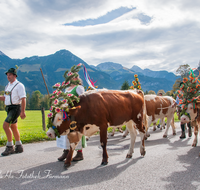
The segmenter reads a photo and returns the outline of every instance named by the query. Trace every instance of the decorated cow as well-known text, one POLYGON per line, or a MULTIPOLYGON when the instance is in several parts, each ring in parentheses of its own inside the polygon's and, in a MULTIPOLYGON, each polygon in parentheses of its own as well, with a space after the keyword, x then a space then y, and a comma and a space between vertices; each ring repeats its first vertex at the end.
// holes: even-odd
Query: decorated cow
POLYGON ((113 126, 126 125, 130 133, 130 145, 129 150, 126 157, 131 159, 137 134, 136 128, 138 130, 141 138, 140 152, 143 157, 145 154, 145 147, 144 143, 145 129, 144 124, 143 126, 145 115, 145 105, 144 96, 142 91, 136 90, 121 91, 111 90, 95 90, 91 91, 88 91, 81 95, 80 96, 80 102, 73 102, 73 107, 68 107, 65 109, 62 108, 61 110, 50 118, 49 127, 47 134, 50 138, 55 138, 56 134, 58 136, 63 134, 67 134, 69 139, 71 148, 68 154, 65 163, 66 168, 71 165, 72 156, 75 148, 83 135, 90 136, 94 134, 98 131, 100 131, 100 141, 103 152, 102 165, 106 165, 108 162, 108 156, 106 148, 107 142, 107 130, 108 126, 113 126), (64 120, 62 115, 66 116, 64 120))
POLYGON ((185 111, 184 115, 183 113, 180 120, 181 124, 185 124, 191 122, 191 124, 194 128, 194 139, 192 145, 194 147, 198 146, 197 145, 197 141, 198 143, 197 137, 200 125, 200 101, 199 99, 198 103, 192 104, 194 103, 189 103, 186 110, 185 111))
MULTIPOLYGON (((180 114, 181 116, 180 121, 181 119, 181 126, 185 127, 185 123, 191 123, 192 127, 194 127, 194 140, 192 144, 192 146, 196 147, 197 143, 197 137, 200 119, 199 113, 200 103, 200 98, 198 95, 198 91, 200 90, 200 86, 199 75, 198 76, 194 74, 194 71, 197 69, 191 69, 189 73, 189 79, 185 77, 180 87, 180 90, 178 90, 177 97, 180 99, 179 102, 181 106, 182 110, 180 114)), ((182 131, 183 133, 183 128, 182 131)))

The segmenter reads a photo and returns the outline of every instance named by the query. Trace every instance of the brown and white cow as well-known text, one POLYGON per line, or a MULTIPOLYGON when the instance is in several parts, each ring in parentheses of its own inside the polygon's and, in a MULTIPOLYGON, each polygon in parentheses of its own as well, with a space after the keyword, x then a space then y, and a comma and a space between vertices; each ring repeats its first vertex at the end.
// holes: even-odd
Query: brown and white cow
MULTIPOLYGON (((172 104, 175 102, 174 98, 173 98, 169 96, 165 96, 149 95, 145 95, 144 98, 145 98, 146 110, 148 120, 148 124, 146 130, 146 137, 150 136, 148 132, 149 126, 150 128, 151 123, 153 123, 153 129, 155 132, 156 128, 156 123, 158 119, 161 119, 162 121, 161 129, 164 128, 165 122, 164 124, 164 119, 166 116, 167 120, 167 126, 164 134, 163 137, 166 138, 168 134, 168 132, 170 125, 171 124, 173 132, 173 135, 176 135, 176 131, 174 121, 174 114, 176 110, 176 107, 172 108, 172 104)), ((125 138, 128 133, 127 129, 123 135, 125 138)))
MULTIPOLYGON (((140 152, 143 157, 145 154, 144 138, 145 134, 145 128, 143 125, 143 118, 145 105, 144 100, 144 96, 141 95, 142 91, 136 91, 130 90, 126 91, 104 90, 95 90, 86 92, 80 96, 80 102, 75 104, 76 109, 70 108, 68 114, 69 118, 64 121, 62 119, 62 112, 61 112, 55 116, 53 123, 58 130, 60 135, 67 132, 70 143, 71 148, 69 153, 65 162, 65 166, 67 167, 71 165, 72 155, 75 148, 77 144, 81 139, 82 135, 89 136, 93 135, 98 131, 100 131, 100 142, 103 149, 103 154, 102 165, 106 165, 108 162, 108 156, 106 148, 107 142, 107 130, 108 126, 119 126, 125 123, 130 133, 131 140, 130 141, 130 145, 128 153, 126 157, 131 159, 137 134, 136 128, 138 130, 141 138, 140 152), (74 131, 70 131, 70 124, 72 120, 76 122, 76 127, 74 131)), ((46 134, 50 137, 55 137, 55 131, 51 127, 46 134)))
POLYGON ((190 116, 184 115, 182 115, 180 119, 181 124, 183 124, 191 122, 191 126, 195 127, 194 128, 194 139, 192 145, 194 147, 198 146, 197 145, 197 141, 198 143, 197 137, 200 125, 200 102, 198 101, 195 108, 194 107, 193 103, 189 103, 187 108, 186 113, 190 116))

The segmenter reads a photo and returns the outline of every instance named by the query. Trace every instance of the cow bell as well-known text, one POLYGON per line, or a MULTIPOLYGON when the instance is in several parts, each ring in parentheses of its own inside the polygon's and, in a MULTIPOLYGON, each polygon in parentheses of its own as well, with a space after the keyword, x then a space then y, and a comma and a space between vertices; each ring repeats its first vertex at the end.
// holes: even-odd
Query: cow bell
POLYGON ((70 130, 75 130, 77 126, 76 124, 77 122, 76 121, 72 121, 70 124, 70 130))

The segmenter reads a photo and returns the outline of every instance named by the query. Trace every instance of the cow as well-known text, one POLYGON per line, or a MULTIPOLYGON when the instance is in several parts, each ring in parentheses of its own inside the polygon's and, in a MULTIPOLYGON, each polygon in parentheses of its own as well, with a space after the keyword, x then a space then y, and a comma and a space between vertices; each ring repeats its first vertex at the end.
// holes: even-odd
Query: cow
POLYGON ((194 105, 193 103, 189 103, 185 112, 187 113, 185 114, 183 114, 180 119, 181 124, 183 124, 191 122, 191 126, 195 127, 194 128, 194 139, 192 145, 194 147, 198 146, 197 145, 197 141, 198 143, 197 137, 200 125, 200 112, 199 114, 200 110, 199 111, 200 107, 200 98, 199 97, 195 107, 194 109, 194 105))
MULTIPOLYGON (((60 134, 67 134, 70 142, 70 147, 71 147, 64 164, 65 167, 69 167, 71 163, 73 152, 77 144, 81 140, 82 135, 89 136, 93 135, 98 131, 100 131, 100 140, 101 146, 103 150, 102 160, 101 164, 105 166, 108 162, 108 156, 106 148, 107 142, 107 130, 108 126, 113 126, 126 125, 130 133, 130 143, 129 150, 126 157, 131 159, 137 134, 136 128, 138 130, 141 138, 140 148, 140 152, 143 157, 146 154, 144 142, 145 132, 145 128, 143 124, 143 120, 145 117, 145 104, 143 92, 138 90, 135 91, 133 90, 122 91, 118 90, 98 90, 88 91, 80 95, 80 103, 74 103, 74 107, 68 109, 67 113, 69 118, 63 121, 62 112, 57 113, 53 120, 53 124, 56 128, 60 134)), ((51 138, 55 138, 55 133, 54 129, 50 127, 46 134, 51 138)))
MULTIPOLYGON (((156 123, 158 119, 160 119, 162 120, 162 124, 160 129, 164 128, 165 124, 164 122, 164 118, 167 117, 167 127, 163 136, 165 138, 167 137, 169 128, 171 123, 173 134, 174 135, 176 135, 176 131, 174 121, 174 114, 176 110, 176 107, 172 107, 172 105, 175 101, 174 98, 173 98, 169 96, 165 96, 149 95, 145 95, 144 98, 145 98, 146 112, 148 120, 148 122, 146 130, 146 138, 150 136, 148 132, 149 126, 150 128, 151 123, 153 123, 153 131, 157 130, 156 129, 156 123)), ((128 131, 126 130, 123 135, 123 137, 126 137, 128 133, 128 131)))

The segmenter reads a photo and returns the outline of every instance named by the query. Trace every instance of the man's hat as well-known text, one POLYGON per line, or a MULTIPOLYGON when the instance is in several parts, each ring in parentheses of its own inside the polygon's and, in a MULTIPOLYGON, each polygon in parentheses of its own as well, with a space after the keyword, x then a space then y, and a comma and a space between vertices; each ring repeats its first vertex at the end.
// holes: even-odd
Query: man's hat
POLYGON ((6 72, 5 73, 7 76, 7 73, 11 73, 17 76, 17 72, 15 68, 11 68, 6 72))

